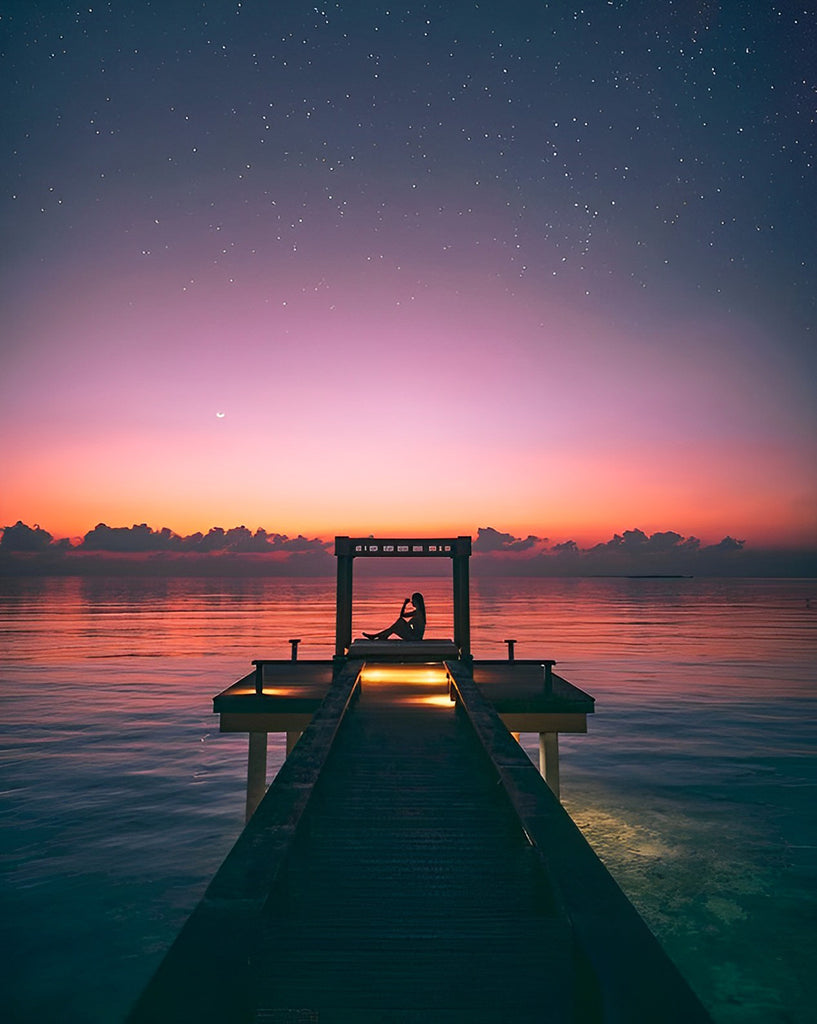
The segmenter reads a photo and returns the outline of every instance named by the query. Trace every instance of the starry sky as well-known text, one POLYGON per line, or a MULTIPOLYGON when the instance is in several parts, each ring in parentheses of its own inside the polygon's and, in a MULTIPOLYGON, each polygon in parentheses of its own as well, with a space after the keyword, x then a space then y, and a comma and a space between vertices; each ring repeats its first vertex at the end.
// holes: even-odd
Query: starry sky
POLYGON ((144 522, 184 533, 240 524, 293 534, 475 532, 478 526, 588 543, 632 527, 790 548, 817 543, 817 425, 815 331, 817 32, 805 4, 659 0, 376 2, 173 0, 66 3, 0 0, 3 95, 0 285, 0 526, 22 519, 62 536, 80 535, 102 520, 113 526, 144 522))

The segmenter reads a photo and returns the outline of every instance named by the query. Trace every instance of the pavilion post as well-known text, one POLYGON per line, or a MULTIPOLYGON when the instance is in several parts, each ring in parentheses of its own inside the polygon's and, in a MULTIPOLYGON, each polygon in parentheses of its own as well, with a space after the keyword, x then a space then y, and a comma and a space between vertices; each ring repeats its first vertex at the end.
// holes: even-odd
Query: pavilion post
POLYGON ((352 636, 353 567, 353 555, 350 537, 340 536, 335 538, 335 551, 337 558, 336 638, 335 656, 343 657, 351 644, 352 636))
POLYGON ((456 550, 453 556, 453 593, 454 615, 454 641, 460 653, 461 658, 466 659, 470 658, 470 604, 469 581, 469 560, 471 552, 471 538, 467 536, 459 536, 456 542, 456 550))

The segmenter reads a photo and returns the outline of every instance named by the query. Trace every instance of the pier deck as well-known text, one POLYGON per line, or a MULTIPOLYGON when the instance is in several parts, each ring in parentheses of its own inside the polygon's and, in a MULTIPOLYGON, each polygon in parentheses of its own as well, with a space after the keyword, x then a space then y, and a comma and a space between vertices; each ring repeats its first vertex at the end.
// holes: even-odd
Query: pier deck
POLYGON ((448 700, 448 684, 442 672, 436 685, 405 683, 396 693, 394 684, 362 681, 360 699, 350 711, 330 755, 310 813, 306 837, 297 844, 279 904, 265 915, 262 940, 253 959, 258 1007, 310 1009, 321 1022, 502 1020, 511 997, 514 1021, 540 1020, 542 1005, 542 964, 548 964, 548 1002, 563 1020, 571 1003, 570 939, 566 922, 557 914, 542 869, 467 722, 448 700))
MULTIPOLYGON (((549 1022, 579 1024, 609 1021, 704 1022, 708 1016, 505 726, 476 681, 480 668, 455 661, 398 668, 349 660, 329 685, 321 669, 304 664, 302 680, 311 693, 278 693, 282 700, 321 700, 304 733, 132 1013, 131 1024, 174 1022, 396 1022, 549 1022)), ((523 663, 512 670, 531 679, 514 698, 524 703, 515 712, 537 715, 580 714, 592 709, 592 699, 568 684, 555 683, 547 694, 523 663)), ((251 675, 216 698, 222 717, 272 714, 281 680, 267 664, 260 678, 260 694, 251 675)), ((484 686, 491 687, 490 664, 484 665, 484 686)))

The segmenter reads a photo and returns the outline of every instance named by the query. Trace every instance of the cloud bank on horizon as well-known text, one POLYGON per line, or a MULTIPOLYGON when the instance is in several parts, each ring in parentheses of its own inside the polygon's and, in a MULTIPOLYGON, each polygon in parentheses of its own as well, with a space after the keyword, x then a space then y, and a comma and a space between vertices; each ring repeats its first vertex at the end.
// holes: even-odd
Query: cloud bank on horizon
MULTIPOLYGON (((332 575, 335 570, 332 541, 273 533, 260 528, 253 532, 243 526, 181 536, 166 528, 155 530, 144 524, 113 528, 101 523, 75 542, 54 539, 48 531, 19 521, 0 533, 0 570, 15 572, 97 573, 103 571, 168 574, 189 572, 260 575, 332 575)), ((817 576, 817 550, 793 552, 754 550, 743 540, 727 536, 716 544, 702 544, 700 540, 670 530, 648 534, 639 529, 626 530, 605 541, 583 548, 573 541, 551 543, 548 538, 529 535, 523 538, 489 527, 480 527, 473 541, 473 562, 477 575, 674 575, 817 576)), ((402 563, 386 560, 378 566, 368 565, 368 570, 401 576, 439 573, 441 564, 402 563)))

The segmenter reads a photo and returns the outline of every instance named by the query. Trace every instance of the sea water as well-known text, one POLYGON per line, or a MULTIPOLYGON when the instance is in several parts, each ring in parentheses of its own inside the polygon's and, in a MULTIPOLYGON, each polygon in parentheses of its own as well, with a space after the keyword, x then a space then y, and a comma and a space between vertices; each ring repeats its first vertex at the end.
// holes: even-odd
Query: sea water
MULTIPOLYGON (((334 580, 284 579, 0 579, 0 902, 3 1021, 101 1024, 121 1020, 242 829, 247 737, 219 733, 210 698, 249 670, 253 657, 289 657, 289 638, 299 637, 301 658, 330 658, 334 647, 334 580)), ((597 698, 587 735, 561 736, 562 802, 720 1024, 803 1024, 812 1020, 817 993, 812 962, 816 920, 815 728, 817 656, 817 580, 472 579, 472 646, 476 657, 504 658, 506 638, 515 638, 517 658, 557 658, 556 671, 597 698)), ((428 636, 451 636, 451 586, 448 578, 371 579, 356 584, 355 634, 387 624, 408 592, 423 590, 429 613, 428 636)), ((270 776, 283 759, 283 737, 270 737, 270 776)), ((522 736, 521 742, 536 759, 536 736, 522 736)))

